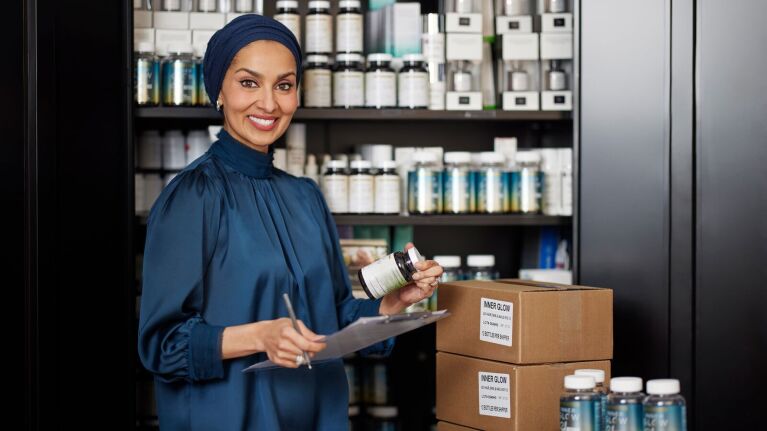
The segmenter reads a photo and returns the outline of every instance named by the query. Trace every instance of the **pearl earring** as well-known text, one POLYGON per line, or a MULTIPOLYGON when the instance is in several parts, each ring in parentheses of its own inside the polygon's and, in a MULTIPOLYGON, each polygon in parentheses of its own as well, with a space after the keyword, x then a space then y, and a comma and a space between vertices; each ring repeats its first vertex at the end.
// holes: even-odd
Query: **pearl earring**
POLYGON ((222 105, 223 105, 220 98, 216 101, 216 107, 217 111, 221 111, 222 105))

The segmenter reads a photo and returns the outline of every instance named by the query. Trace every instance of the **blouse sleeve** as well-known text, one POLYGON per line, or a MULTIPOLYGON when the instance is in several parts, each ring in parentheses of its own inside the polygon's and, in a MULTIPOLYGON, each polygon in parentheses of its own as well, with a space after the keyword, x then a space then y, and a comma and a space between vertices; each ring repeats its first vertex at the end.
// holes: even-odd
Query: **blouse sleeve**
POLYGON ((224 374, 221 346, 223 327, 210 324, 203 319, 204 297, 204 274, 215 249, 222 211, 222 198, 207 175, 199 171, 185 171, 169 184, 155 204, 149 216, 144 257, 138 347, 140 358, 145 368, 164 381, 202 381, 222 378, 224 374))
MULTIPOLYGON (((319 188, 313 180, 306 179, 312 186, 323 215, 323 220, 329 234, 330 242, 327 247, 331 250, 331 264, 332 284, 335 290, 335 298, 339 327, 343 328, 352 323, 361 317, 370 317, 379 315, 381 299, 374 300, 354 298, 351 291, 351 286, 341 250, 335 221, 329 209, 319 188)), ((393 348, 395 339, 391 338, 382 342, 370 346, 358 352, 363 356, 372 354, 381 355, 389 355, 393 348)))

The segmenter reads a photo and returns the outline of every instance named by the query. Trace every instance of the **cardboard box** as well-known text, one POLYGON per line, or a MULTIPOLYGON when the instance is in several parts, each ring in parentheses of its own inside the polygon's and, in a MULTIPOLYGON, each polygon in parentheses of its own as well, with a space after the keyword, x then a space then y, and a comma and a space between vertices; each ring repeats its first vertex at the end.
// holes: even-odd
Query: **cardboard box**
POLYGON ((437 431, 476 431, 476 429, 454 424, 448 422, 440 421, 437 425, 437 431))
POLYGON ((436 359, 436 387, 437 419, 488 431, 502 431, 559 430, 559 398, 564 391, 563 384, 564 377, 581 368, 600 369, 605 371, 606 380, 609 381, 610 361, 580 362, 523 366, 473 358, 438 351, 436 359))
POLYGON ((464 281, 441 284, 438 299, 438 308, 449 310, 453 315, 437 323, 437 350, 516 364, 533 364, 611 359, 613 354, 613 290, 579 286, 574 286, 518 280, 498 280, 494 281, 464 281))

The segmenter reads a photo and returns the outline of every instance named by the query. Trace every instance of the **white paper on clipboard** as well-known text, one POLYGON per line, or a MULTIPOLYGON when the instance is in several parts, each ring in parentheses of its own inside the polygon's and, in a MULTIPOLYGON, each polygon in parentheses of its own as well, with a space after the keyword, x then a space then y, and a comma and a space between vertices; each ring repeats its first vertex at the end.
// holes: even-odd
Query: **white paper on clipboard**
MULTIPOLYGON (((327 348, 316 354, 312 360, 313 364, 339 358, 362 349, 371 345, 435 322, 450 315, 445 309, 433 312, 419 312, 361 318, 339 331, 326 337, 327 348)), ((280 367, 272 362, 267 360, 255 364, 243 370, 243 373, 280 367)))

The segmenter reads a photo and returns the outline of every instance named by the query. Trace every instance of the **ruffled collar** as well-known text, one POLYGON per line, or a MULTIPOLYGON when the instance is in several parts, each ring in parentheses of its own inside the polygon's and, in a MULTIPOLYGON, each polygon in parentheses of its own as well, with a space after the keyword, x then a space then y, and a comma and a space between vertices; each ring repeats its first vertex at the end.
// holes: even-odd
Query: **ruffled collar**
POLYGON ((218 140, 211 147, 210 151, 221 159, 228 165, 239 172, 245 175, 256 178, 268 178, 272 176, 273 172, 273 145, 269 145, 269 149, 267 153, 263 153, 239 142, 222 128, 218 135, 218 140))

